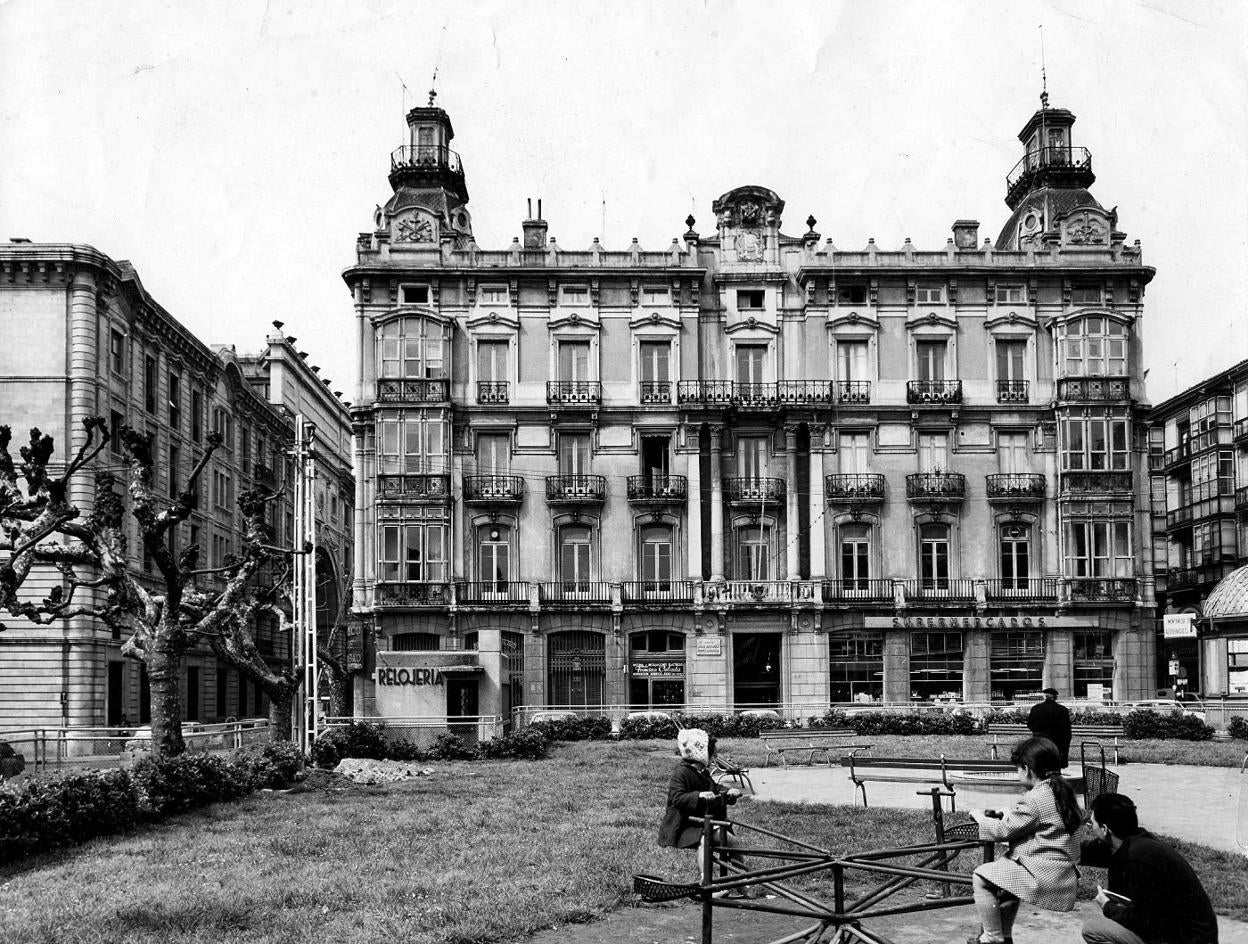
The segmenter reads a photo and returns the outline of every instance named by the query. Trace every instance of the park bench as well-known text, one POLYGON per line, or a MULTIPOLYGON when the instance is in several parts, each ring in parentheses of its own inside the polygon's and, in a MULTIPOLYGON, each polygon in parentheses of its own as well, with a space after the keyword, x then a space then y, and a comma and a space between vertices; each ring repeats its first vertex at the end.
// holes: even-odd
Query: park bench
POLYGON ((1016 767, 1008 761, 959 759, 950 759, 942 755, 936 758, 858 756, 852 753, 841 758, 842 766, 848 767, 851 779, 862 796, 865 809, 867 802, 865 783, 870 781, 879 782, 922 783, 939 784, 955 795, 951 799, 951 809, 956 810, 956 785, 1008 785, 1015 780, 1016 767))
MULTIPOLYGON (((1126 736, 1121 722, 1096 724, 1072 724, 1072 743, 1087 741, 1099 743, 1107 740, 1112 750, 1115 764, 1119 764, 1119 739, 1126 736)), ((992 758, 997 759, 1000 739, 1004 738, 1010 743, 1033 736, 1026 724, 1012 723, 989 723, 986 732, 994 737, 990 746, 992 758)))
POLYGON ((822 754, 827 765, 833 765, 831 750, 851 748, 858 751, 871 745, 849 743, 857 733, 850 727, 835 728, 762 730, 759 734, 766 750, 764 766, 769 766, 774 757, 782 767, 787 767, 790 755, 806 753, 806 763, 814 765, 816 754, 822 754))
POLYGON ((731 781, 736 783, 739 788, 753 795, 754 791, 752 782, 749 776, 749 769, 737 764, 729 756, 718 754, 712 761, 711 774, 715 782, 731 781))

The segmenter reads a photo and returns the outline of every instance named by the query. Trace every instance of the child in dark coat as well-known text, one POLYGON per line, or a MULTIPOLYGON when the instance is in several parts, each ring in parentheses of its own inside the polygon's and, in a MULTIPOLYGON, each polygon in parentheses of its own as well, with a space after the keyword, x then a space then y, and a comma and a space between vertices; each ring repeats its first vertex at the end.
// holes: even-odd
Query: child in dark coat
MULTIPOLYGON (((718 820, 726 819, 728 805, 735 804, 742 793, 734 788, 724 788, 713 780, 709 771, 715 752, 715 739, 702 730, 694 728, 680 731, 677 740, 678 752, 682 761, 673 773, 668 786, 667 807, 659 830, 659 846, 700 849, 698 856, 700 880, 703 857, 701 824, 689 822, 691 817, 708 817, 718 820)), ((732 847, 738 845, 728 829, 717 826, 716 845, 732 847)))

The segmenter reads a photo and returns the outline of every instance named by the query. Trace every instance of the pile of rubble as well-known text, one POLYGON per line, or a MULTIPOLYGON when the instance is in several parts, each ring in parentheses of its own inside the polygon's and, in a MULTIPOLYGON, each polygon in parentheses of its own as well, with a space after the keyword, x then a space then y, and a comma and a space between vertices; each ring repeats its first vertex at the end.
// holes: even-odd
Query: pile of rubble
POLYGON ((334 770, 335 774, 358 784, 380 784, 401 782, 432 774, 433 768, 423 767, 415 763, 396 761, 347 758, 341 761, 334 770))

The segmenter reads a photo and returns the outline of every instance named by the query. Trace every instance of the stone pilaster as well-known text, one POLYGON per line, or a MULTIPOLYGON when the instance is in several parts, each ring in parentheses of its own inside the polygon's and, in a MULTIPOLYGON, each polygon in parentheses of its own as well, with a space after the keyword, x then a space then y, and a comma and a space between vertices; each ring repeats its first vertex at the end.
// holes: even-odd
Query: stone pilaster
POLYGON ((815 430, 811 430, 812 451, 808 454, 810 491, 808 516, 810 523, 810 577, 817 580, 822 579, 827 575, 825 526, 826 516, 823 467, 823 453, 814 451, 815 430))
POLYGON ((1042 680, 1043 686, 1058 689, 1060 699, 1073 697, 1074 655, 1074 631, 1069 629, 1053 629, 1048 632, 1045 641, 1045 653, 1042 680))
POLYGON ((722 472, 722 426, 712 426, 710 430, 711 468, 711 580, 721 581, 725 579, 724 554, 724 526, 722 472))
POLYGON ((799 572, 799 545, 797 534, 799 525, 798 504, 799 500, 797 484, 797 426, 786 425, 784 429, 785 440, 786 472, 786 575, 789 580, 797 579, 799 572))
POLYGON ((886 703, 902 703, 909 702, 911 693, 910 670, 909 634, 903 630, 887 630, 884 634, 883 673, 883 698, 886 703))
MULTIPOLYGON (((700 464, 700 449, 696 449, 688 454, 687 466, 688 494, 686 516, 687 540, 687 576, 693 580, 701 580, 703 575, 700 464)), ((689 432, 690 436, 696 444, 698 438, 696 432, 689 432)))
POLYGON ((964 701, 985 702, 990 700, 991 678, 991 636, 988 630, 965 630, 964 636, 963 697, 964 701))

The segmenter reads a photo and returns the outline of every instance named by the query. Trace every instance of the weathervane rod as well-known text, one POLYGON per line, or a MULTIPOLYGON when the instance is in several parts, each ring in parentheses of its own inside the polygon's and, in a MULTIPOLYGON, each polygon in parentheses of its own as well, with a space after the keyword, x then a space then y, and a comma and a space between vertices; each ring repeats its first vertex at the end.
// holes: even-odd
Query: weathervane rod
POLYGON ((1042 104, 1047 104, 1048 97, 1047 92, 1047 75, 1045 59, 1044 37, 1043 32, 1043 24, 1039 24, 1039 28, 1042 71, 1042 104))

